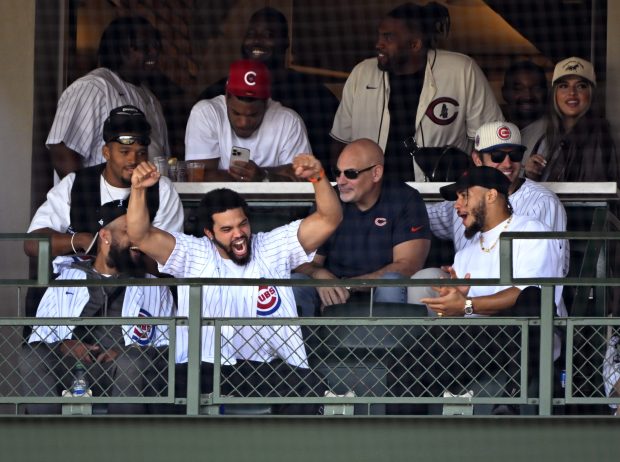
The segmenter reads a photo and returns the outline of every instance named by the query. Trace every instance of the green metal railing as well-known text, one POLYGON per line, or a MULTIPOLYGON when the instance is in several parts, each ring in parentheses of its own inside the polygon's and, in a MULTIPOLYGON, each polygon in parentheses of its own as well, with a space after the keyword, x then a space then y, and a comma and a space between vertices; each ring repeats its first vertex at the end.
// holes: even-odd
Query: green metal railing
MULTIPOLYGON (((0 285, 30 287, 44 286, 145 285, 172 286, 189 286, 189 318, 135 318, 53 319, 55 320, 0 318, 0 326, 14 327, 28 324, 43 325, 58 325, 64 322, 76 325, 131 324, 166 324, 170 333, 170 365, 174 359, 175 326, 187 325, 189 329, 188 358, 188 387, 186 400, 173 396, 175 376, 174 367, 168 367, 169 388, 166 396, 133 398, 137 402, 143 402, 187 404, 187 415, 199 415, 204 405, 281 403, 362 404, 370 406, 380 403, 461 404, 537 404, 539 415, 551 415, 553 404, 617 404, 620 400, 597 396, 576 396, 573 392, 575 329, 580 326, 618 325, 619 320, 602 318, 554 319, 553 305, 555 285, 585 287, 620 286, 620 279, 587 277, 536 279, 532 278, 515 279, 512 275, 512 239, 559 238, 594 242, 594 250, 587 253, 588 258, 597 259, 605 246, 599 242, 620 239, 620 234, 607 232, 589 233, 503 233, 500 242, 500 277, 496 279, 440 280, 339 280, 327 281, 305 280, 230 279, 152 279, 55 281, 49 279, 49 242, 46 237, 24 234, 0 234, 0 240, 33 239, 39 240, 39 271, 37 280, 19 279, 0 281, 0 285), (405 326, 409 328, 452 326, 514 326, 519 330, 520 352, 519 394, 511 397, 493 396, 468 398, 368 396, 342 397, 237 397, 225 396, 219 391, 221 363, 217 353, 215 362, 214 391, 208 398, 200 395, 200 337, 202 325, 213 325, 216 332, 216 352, 222 347, 221 327, 226 326, 252 325, 261 326, 283 324, 327 328, 338 326, 405 326), (384 318, 346 319, 326 318, 304 319, 221 319, 201 318, 201 295, 203 286, 214 285, 256 286, 261 285, 294 286, 316 286, 320 285, 369 287, 388 286, 429 286, 439 283, 446 285, 540 285, 542 289, 541 318, 481 318, 473 319, 451 318, 384 318), (566 393, 563 398, 553 398, 553 338, 554 326, 567 328, 566 393), (527 352, 528 328, 540 328, 539 376, 540 380, 537 396, 530 396, 527 389, 528 359, 527 352)), ((44 398, 1 396, 0 403, 67 402, 68 398, 44 398)), ((93 397, 81 399, 95 403, 130 402, 132 398, 93 397)))

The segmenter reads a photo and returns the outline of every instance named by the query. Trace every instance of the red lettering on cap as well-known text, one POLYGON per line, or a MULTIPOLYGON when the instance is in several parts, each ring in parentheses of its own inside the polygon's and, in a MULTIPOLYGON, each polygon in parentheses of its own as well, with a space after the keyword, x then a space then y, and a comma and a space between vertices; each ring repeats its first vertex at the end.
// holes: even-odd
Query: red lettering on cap
POLYGON ((509 127, 505 126, 500 126, 497 131, 497 134, 499 138, 503 140, 507 140, 511 138, 511 132, 509 127))

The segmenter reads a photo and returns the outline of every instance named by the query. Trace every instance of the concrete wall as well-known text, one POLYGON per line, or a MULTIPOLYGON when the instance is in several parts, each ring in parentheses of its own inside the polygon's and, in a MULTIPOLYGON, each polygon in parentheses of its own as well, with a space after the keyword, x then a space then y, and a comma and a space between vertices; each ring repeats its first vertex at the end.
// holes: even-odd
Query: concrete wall
MULTIPOLYGON (((0 152, 0 233, 15 232, 24 232, 27 228, 30 218, 30 199, 33 111, 33 93, 35 17, 35 0, 1 0, 0 5, 0 60, 2 67, 0 74, 0 138, 2 145, 0 152)), ((28 262, 23 251, 21 242, 0 243, 0 278, 26 278, 28 274, 28 262)), ((0 316, 14 313, 16 302, 15 289, 0 289, 0 316)))

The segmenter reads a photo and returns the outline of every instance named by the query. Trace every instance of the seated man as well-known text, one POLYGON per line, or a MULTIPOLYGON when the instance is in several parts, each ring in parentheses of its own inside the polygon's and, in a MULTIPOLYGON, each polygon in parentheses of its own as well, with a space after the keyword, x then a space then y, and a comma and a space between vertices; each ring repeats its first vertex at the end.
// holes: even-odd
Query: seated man
MULTIPOLYGON (((338 98, 316 77, 287 67, 287 51, 290 46, 288 22, 284 14, 278 10, 271 7, 264 7, 254 12, 249 21, 242 44, 241 53, 243 58, 262 62, 268 67, 271 77, 271 87, 272 99, 293 110, 303 119, 314 154, 324 165, 329 165, 330 131, 334 115, 338 106, 338 98)), ((201 92, 199 100, 213 98, 226 93, 226 77, 201 92)))
MULTIPOLYGON (((392 183, 382 181, 384 156, 378 144, 368 139, 359 139, 347 145, 339 157, 335 171, 337 186, 344 213, 343 221, 336 231, 318 251, 312 262, 298 267, 295 271, 304 277, 319 279, 353 278, 358 279, 407 278, 423 267, 430 247, 428 218, 419 192, 402 182, 392 183)), ((296 299, 303 316, 314 316, 320 307, 346 302, 353 292, 361 291, 361 288, 327 287, 298 287, 294 288, 296 299)), ((405 287, 378 287, 373 300, 390 302, 405 303, 405 287)))
MULTIPOLYGON (((453 265, 448 270, 451 278, 498 278, 500 273, 499 237, 503 231, 549 231, 548 227, 534 218, 514 214, 508 198, 508 192, 511 182, 505 175, 495 168, 483 166, 469 169, 456 183, 440 188, 441 195, 448 200, 455 201, 454 206, 464 226, 466 236, 473 238, 471 243, 456 253, 453 265)), ((429 295, 413 302, 426 304, 430 310, 440 316, 540 316, 540 289, 530 286, 447 286, 433 289, 429 295)), ((562 253, 558 241, 550 239, 513 240, 513 277, 518 278, 558 278, 563 276, 562 253)), ((454 347, 463 352, 457 360, 451 355, 449 361, 474 376, 481 371, 472 369, 478 364, 483 370, 488 364, 480 364, 480 357, 475 351, 483 351, 498 365, 496 354, 514 349, 514 340, 506 346, 491 336, 488 340, 488 345, 476 335, 461 337, 466 342, 477 341, 460 346, 458 339, 451 342, 450 348, 454 347)), ((532 328, 529 334, 530 372, 537 374, 540 332, 532 328)), ((561 301, 561 287, 555 287, 555 302, 560 316, 567 316, 561 301)), ((505 365, 512 378, 518 378, 513 368, 516 364, 513 354, 511 364, 505 365)), ((556 338, 554 357, 559 357, 560 348, 556 338)))
MULTIPOLYGON (((154 382, 153 378, 146 379, 154 366, 158 376, 163 377, 159 363, 165 359, 165 350, 156 347, 168 347, 168 328, 146 324, 141 325, 89 326, 35 326, 23 350, 20 363, 21 389, 24 396, 60 396, 63 388, 68 389, 72 379, 70 371, 79 362, 84 363, 94 396, 141 397, 154 382)), ((104 286, 82 287, 51 287, 47 289, 37 309, 36 318, 77 317, 163 317, 172 315, 174 306, 170 291, 164 287, 104 286)), ((99 209, 97 254, 94 260, 80 260, 68 257, 59 257, 55 262, 60 272, 59 280, 145 277, 140 253, 133 249, 127 235, 126 200, 103 204, 99 209)), ((110 413, 144 413, 146 407, 142 404, 117 403, 107 406, 110 413)), ((41 414, 60 413, 61 404, 27 404, 27 412, 41 414)))
MULTIPOLYGON (((36 212, 28 229, 28 233, 41 233, 51 235, 51 256, 64 255, 91 251, 98 231, 98 226, 93 217, 97 217, 98 211, 102 204, 115 200, 125 199, 129 196, 131 175, 137 165, 148 158, 148 148, 151 142, 150 134, 151 128, 143 112, 133 106, 129 105, 113 108, 103 125, 103 156, 106 162, 70 173, 47 193, 47 199, 36 212)), ((149 191, 149 209, 154 225, 171 232, 182 231, 184 218, 182 204, 170 181, 166 178, 149 191)), ((38 252, 38 241, 25 241, 24 247, 27 255, 34 257, 38 252)))
MULTIPOLYGON (((146 189, 158 181, 159 174, 151 163, 141 163, 134 172, 128 214, 128 233, 132 243, 159 263, 160 269, 177 277, 290 279, 291 269, 311 260, 316 250, 336 228, 342 219, 342 211, 337 197, 318 160, 311 155, 300 155, 293 160, 293 168, 297 178, 313 182, 318 210, 306 218, 274 229, 270 232, 252 235, 247 204, 236 192, 226 189, 217 189, 206 194, 198 208, 198 216, 205 236, 199 238, 177 233, 171 234, 150 225, 146 203, 146 189)), ((266 393, 276 392, 280 395, 304 396, 311 392, 322 396, 323 387, 313 387, 317 380, 309 369, 301 331, 298 326, 270 326, 227 326, 222 329, 221 361, 224 393, 243 394, 248 381, 254 381, 252 389, 264 396, 261 387, 268 382, 266 393), (227 389, 225 384, 237 386, 227 389)), ((206 285, 202 289, 202 316, 208 318, 249 317, 296 317, 296 308, 291 287, 206 285)), ((203 326, 201 356, 201 392, 212 392, 215 355, 213 326, 203 326)), ((186 326, 177 329, 177 394, 185 393, 182 382, 187 373, 188 350, 186 326)), ((187 316, 189 309, 189 290, 179 290, 179 316, 187 316)))
POLYGON ((191 111, 186 130, 186 160, 202 160, 205 166, 205 180, 210 181, 297 181, 290 165, 295 155, 311 151, 303 121, 295 112, 270 99, 271 94, 269 70, 262 62, 249 60, 240 60, 231 64, 225 94, 211 99, 198 102, 191 111), (249 159, 231 160, 232 150, 249 150, 249 159))
MULTIPOLYGON (((485 124, 477 130, 472 158, 475 165, 495 168, 506 176, 510 182, 508 190, 510 203, 516 215, 527 216, 537 219, 553 231, 566 231, 567 217, 566 212, 559 198, 551 191, 539 183, 518 177, 525 148, 521 143, 520 132, 514 124, 499 121, 485 124)), ((439 239, 453 241, 456 253, 475 241, 474 237, 465 233, 465 225, 451 201, 426 204, 432 233, 439 239)), ((568 272, 570 255, 568 241, 561 241, 563 254, 562 271, 564 277, 568 272)), ((415 277, 426 278, 440 277, 446 275, 425 271, 415 277)), ((420 298, 416 293, 417 288, 412 287, 409 290, 409 298, 420 298)))

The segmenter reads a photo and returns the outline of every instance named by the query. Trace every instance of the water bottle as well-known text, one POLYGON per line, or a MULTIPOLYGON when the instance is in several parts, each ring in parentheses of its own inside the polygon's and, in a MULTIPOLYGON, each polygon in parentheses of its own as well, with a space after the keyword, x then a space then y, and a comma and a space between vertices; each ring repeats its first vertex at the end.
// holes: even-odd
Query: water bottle
POLYGON ((70 391, 73 397, 81 397, 87 394, 89 390, 89 385, 88 381, 86 377, 86 371, 84 366, 81 362, 77 362, 73 370, 74 379, 71 386, 70 391))

